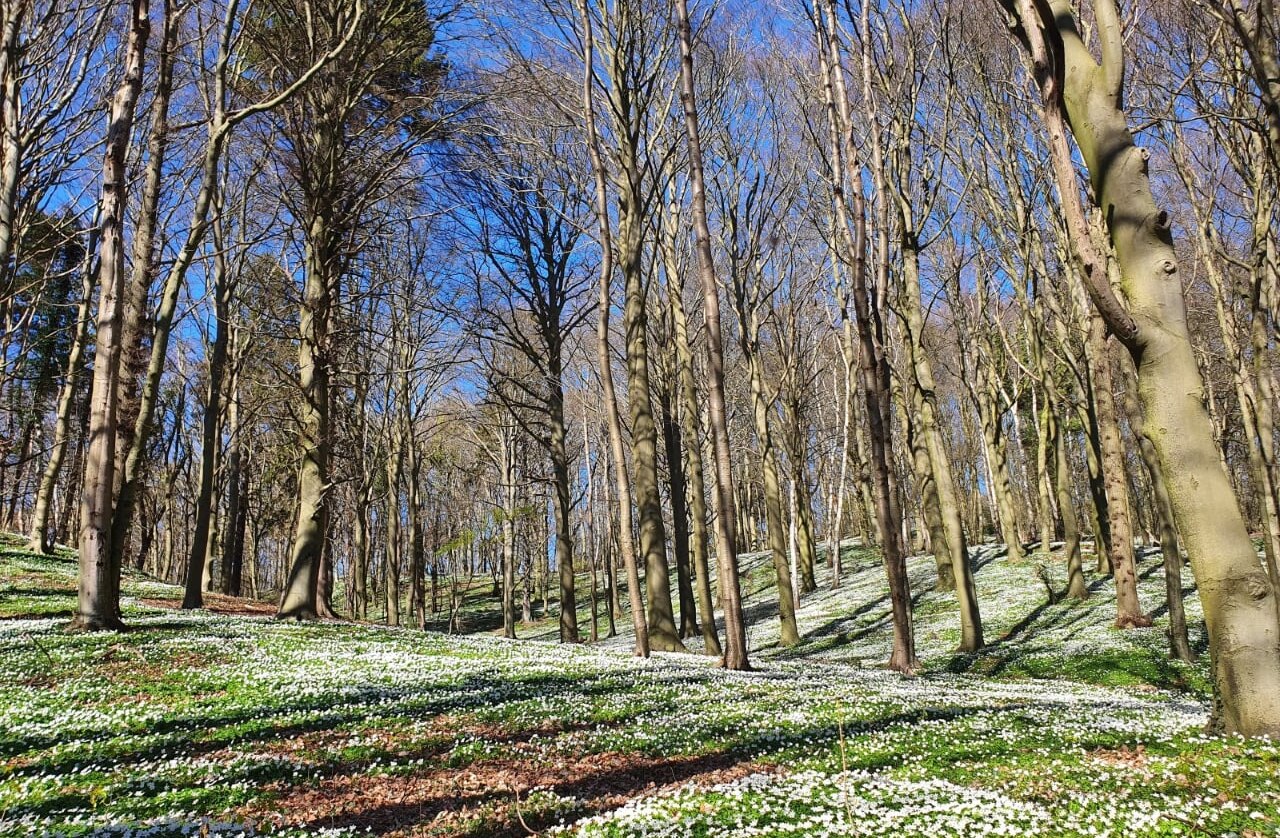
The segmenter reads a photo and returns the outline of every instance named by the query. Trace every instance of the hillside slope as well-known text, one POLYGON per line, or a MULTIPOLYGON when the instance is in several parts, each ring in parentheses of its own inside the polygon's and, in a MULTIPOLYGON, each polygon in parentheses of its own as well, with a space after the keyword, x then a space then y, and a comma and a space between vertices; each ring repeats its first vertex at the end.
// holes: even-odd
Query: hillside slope
MULTIPOLYGON (((1087 602, 1065 601, 1049 604, 1042 572, 1058 592, 1066 589, 1065 563, 1059 553, 1010 563, 1001 546, 980 546, 973 549, 975 576, 988 648, 976 655, 955 654, 960 637, 958 609, 954 593, 935 591, 936 567, 932 556, 915 556, 908 559, 917 650, 925 668, 934 671, 973 671, 996 676, 1066 678, 1105 685, 1148 685, 1190 691, 1207 700, 1210 690, 1206 662, 1190 665, 1168 660, 1168 620, 1160 553, 1152 549, 1139 550, 1139 595, 1144 609, 1155 619, 1152 628, 1114 630, 1115 592, 1111 578, 1088 573, 1091 595, 1087 602)), ((780 647, 775 573, 767 553, 753 553, 740 556, 749 646, 754 660, 811 660, 867 667, 881 666, 889 659, 892 639, 887 580, 879 555, 847 541, 842 549, 842 584, 834 589, 823 546, 815 572, 817 590, 803 595, 797 617, 802 643, 790 649, 780 647)), ((1202 653, 1207 647, 1199 601, 1187 572, 1184 592, 1192 647, 1202 653)), ((467 603, 472 624, 485 625, 484 615, 493 615, 500 606, 484 591, 475 591, 467 603)), ((634 642, 623 589, 624 614, 614 621, 619 634, 601 640, 607 648, 630 649, 634 642)), ((558 636, 554 620, 518 628, 522 638, 552 641, 558 636)), ((591 618, 586 595, 579 593, 579 623, 585 637, 591 618)), ((700 636, 685 641, 692 652, 703 649, 700 636)), ((601 603, 601 636, 608 630, 601 603)), ((580 591, 589 587, 589 580, 579 576, 580 591)))
MULTIPOLYGON (((1082 835, 1274 834, 1280 821, 1280 745, 1205 738, 1206 704, 1185 693, 936 672, 912 679, 846 663, 759 656, 759 672, 726 674, 701 655, 661 655, 644 662, 619 649, 517 642, 346 624, 297 625, 244 614, 181 613, 166 608, 178 589, 131 577, 126 584, 128 632, 70 636, 61 631, 73 584, 74 563, 67 558, 41 558, 10 547, 0 554, 0 729, 0 835, 354 834, 516 836, 560 827, 584 835, 1082 835)), ((1080 651, 1063 644, 1055 654, 1074 661, 1080 651)))

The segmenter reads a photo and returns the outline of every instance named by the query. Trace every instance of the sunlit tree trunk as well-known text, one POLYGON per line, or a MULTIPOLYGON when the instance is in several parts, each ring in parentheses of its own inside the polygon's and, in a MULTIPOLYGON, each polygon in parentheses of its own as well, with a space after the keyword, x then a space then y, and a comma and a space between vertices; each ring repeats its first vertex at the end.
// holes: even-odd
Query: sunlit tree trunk
POLYGON ((737 547, 733 529, 735 518, 731 453, 725 404, 723 339, 721 330, 719 292, 711 250, 706 206, 703 157, 694 80, 693 45, 687 0, 676 0, 681 61, 680 94, 687 138, 698 272, 703 291, 703 313, 706 333, 708 410, 714 460, 715 485, 713 493, 720 604, 724 612, 725 630, 724 667, 733 670, 749 669, 737 561, 737 547))
POLYGON ((889 668, 908 674, 919 666, 915 650, 909 582, 906 571, 900 500, 892 473, 891 402, 890 375, 884 342, 884 328, 878 309, 872 306, 868 288, 871 284, 867 263, 867 208, 861 184, 861 168, 852 138, 852 123, 843 67, 834 0, 827 0, 821 13, 815 8, 813 22, 817 38, 828 129, 834 206, 842 258, 848 270, 849 295, 853 302, 859 342, 859 370, 869 433, 875 517, 889 588, 894 631, 889 668))
POLYGON ((648 657, 650 653, 649 633, 641 595, 638 562, 632 538, 633 529, 631 484, 628 478, 620 412, 613 381, 609 333, 610 312, 612 307, 613 241, 608 207, 607 176, 604 166, 594 104, 594 91, 596 79, 591 18, 586 0, 580 0, 583 29, 584 71, 583 92, 583 107, 588 149, 595 180, 595 205, 601 250, 599 317, 597 335, 597 355, 609 435, 619 516, 619 544, 628 577, 628 591, 637 656, 648 657))
POLYGON ((129 7, 129 25, 123 60, 124 75, 111 104, 104 159, 99 214, 100 222, 99 299, 83 495, 81 502, 78 599, 72 626, 83 630, 121 629, 119 610, 119 565, 112 553, 112 519, 115 497, 115 467, 120 377, 121 330, 124 272, 124 235, 127 179, 126 162, 137 104, 143 81, 145 54, 151 26, 148 0, 132 0, 129 7))
POLYGON ((1094 12, 1101 49, 1100 63, 1079 36, 1071 8, 1062 0, 1050 0, 1051 19, 1043 17, 1030 0, 1005 7, 1018 16, 1045 106, 1044 113, 1059 193, 1095 304, 1135 359, 1146 428, 1166 478, 1175 521, 1195 573, 1208 631, 1222 729, 1247 735, 1280 735, 1280 627, 1277 623, 1276 594, 1257 556, 1228 476, 1221 467, 1210 421, 1203 403, 1203 385, 1192 348, 1168 213, 1157 208, 1147 171, 1148 155, 1135 145, 1122 104, 1124 73, 1123 41, 1118 11, 1110 0, 1095 0, 1094 12), (1111 293, 1105 257, 1092 242, 1079 195, 1067 135, 1068 126, 1075 137, 1108 228, 1120 272, 1124 306, 1111 293))

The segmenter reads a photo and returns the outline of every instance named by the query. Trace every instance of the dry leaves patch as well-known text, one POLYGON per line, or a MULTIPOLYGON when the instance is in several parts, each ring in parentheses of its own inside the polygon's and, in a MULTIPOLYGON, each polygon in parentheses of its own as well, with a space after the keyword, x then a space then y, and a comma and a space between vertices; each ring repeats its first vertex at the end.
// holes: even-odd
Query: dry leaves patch
POLYGON ((609 752, 564 759, 552 763, 506 758, 483 760, 463 768, 428 769, 408 776, 388 776, 353 773, 327 777, 314 786, 285 788, 274 798, 237 813, 237 817, 276 824, 315 828, 351 826, 381 835, 405 836, 524 835, 551 826, 555 818, 533 813, 520 804, 532 791, 549 791, 578 802, 574 817, 615 809, 635 797, 689 782, 705 785, 727 782, 754 773, 777 770, 724 754, 670 757, 609 752))
POLYGON ((1108 764, 1134 769, 1140 769, 1145 767, 1148 761, 1144 745, 1139 745, 1135 748, 1101 749, 1094 750, 1090 755, 1095 759, 1108 764))
MULTIPOLYGON (((274 616, 277 610, 276 606, 270 603, 249 599, 233 597, 206 591, 203 595, 203 609, 211 613, 226 615, 251 616, 274 616)), ((138 600, 142 604, 150 607, 177 610, 181 608, 181 599, 153 598, 143 598, 138 600)))

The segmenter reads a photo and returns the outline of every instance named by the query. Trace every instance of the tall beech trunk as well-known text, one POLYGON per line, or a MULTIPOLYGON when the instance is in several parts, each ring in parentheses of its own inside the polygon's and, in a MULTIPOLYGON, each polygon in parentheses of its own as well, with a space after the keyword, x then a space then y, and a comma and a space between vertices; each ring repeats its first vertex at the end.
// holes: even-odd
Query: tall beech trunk
POLYGON ((752 417, 758 441, 766 522, 766 539, 775 570, 781 632, 780 642, 784 646, 796 645, 800 639, 795 613, 796 609, 792 577, 788 562, 787 535, 782 506, 782 492, 772 434, 768 419, 770 408, 770 400, 764 390, 763 372, 756 350, 759 339, 753 313, 739 311, 744 331, 744 352, 749 370, 752 417))
POLYGON ((1138 443, 1140 455, 1151 483, 1157 515, 1166 589, 1166 599, 1170 622, 1169 635, 1171 656, 1187 662, 1196 660, 1189 644, 1182 589, 1182 558, 1167 487, 1155 448, 1147 434, 1139 400, 1136 377, 1127 369, 1122 374, 1124 388, 1124 406, 1130 427, 1138 443))
POLYGON ((228 504, 225 533, 223 537, 224 569, 221 588, 223 595, 242 596, 245 534, 247 521, 248 481, 244 471, 245 441, 240 412, 240 377, 239 368, 242 349, 240 332, 233 329, 231 340, 231 368, 227 396, 227 432, 229 439, 229 450, 227 458, 227 484, 228 504))
POLYGON ((905 248, 903 281, 904 297, 903 311, 911 373, 908 385, 915 388, 914 400, 918 403, 920 434, 929 457, 955 583, 955 589, 960 607, 961 639, 959 650, 967 652, 976 651, 984 646, 982 623, 959 500, 956 496, 950 461, 938 423, 937 395, 931 362, 923 345, 924 324, 920 290, 918 254, 909 247, 905 248))
POLYGON ((597 358, 605 405, 619 515, 619 544, 628 577, 628 592, 635 639, 635 654, 647 658, 650 653, 649 634, 640 589, 640 581, 633 537, 631 484, 628 478, 620 412, 613 381, 609 333, 610 312, 612 305, 611 282, 613 271, 613 244, 608 205, 607 176, 603 161, 594 105, 595 70, 594 63, 594 44, 590 15, 585 0, 581 0, 579 7, 583 23, 584 72, 583 87, 583 108, 588 140, 588 150, 595 180, 595 206, 601 250, 599 313, 597 336, 597 358))
MULTIPOLYGON (((411 597, 415 605, 414 617, 416 627, 420 630, 426 629, 425 580, 427 513, 421 501, 421 481, 422 459, 410 409, 401 411, 400 421, 405 447, 406 471, 406 507, 409 516, 410 530, 410 573, 411 597)), ((412 363, 412 351, 405 341, 402 348, 400 375, 402 393, 411 394, 408 371, 412 363)), ((441 528, 437 522, 436 532, 441 528)))
POLYGON ((685 122, 698 272, 703 291, 703 312, 706 333, 708 410, 715 469, 715 489, 713 493, 720 602, 724 614, 725 638, 724 667, 733 670, 749 670, 737 559, 737 545, 733 528, 736 518, 733 493, 732 460, 725 403, 723 338, 721 329, 719 291, 711 249, 705 197, 704 166, 694 79, 693 47, 687 0, 676 0, 681 66, 680 98, 685 122))
POLYGON ((920 496, 921 512, 928 532, 929 548, 935 560, 937 579, 935 585, 936 591, 955 591, 955 575, 938 497, 937 488, 929 455, 918 429, 919 403, 918 391, 913 389, 913 406, 909 407, 901 401, 908 448, 912 455, 912 466, 920 496))
MULTIPOLYGON (((841 551, 843 539, 850 450, 852 440, 850 430, 854 412, 853 393, 857 351, 852 334, 850 318, 844 317, 839 344, 842 362, 841 377, 833 376, 833 389, 838 395, 841 406, 841 423, 839 477, 835 487, 834 513, 831 517, 829 537, 828 560, 832 575, 832 589, 839 588, 841 583, 842 559, 841 551)), ((838 273, 838 266, 832 269, 838 273)))
MULTIPOLYGON (((867 265, 867 210, 862 189, 857 185, 861 175, 856 149, 852 142, 850 112, 836 24, 834 0, 826 0, 825 25, 816 8, 813 21, 818 40, 820 65, 828 124, 833 195, 843 259, 849 271, 849 288, 854 306, 859 345, 859 370, 868 423, 876 525, 889 584, 894 633, 889 668, 909 674, 920 666, 915 651, 910 592, 902 533, 902 512, 891 469, 890 372, 884 348, 884 331, 878 307, 871 306, 867 265), (846 194, 846 183, 855 184, 846 194), (852 213, 846 202, 852 199, 852 213)), ((842 301, 843 317, 847 322, 848 312, 842 301)))
POLYGON ((500 490, 502 501, 501 515, 503 588, 502 595, 503 630, 505 638, 516 639, 515 589, 517 570, 515 519, 517 498, 516 473, 516 462, 512 427, 504 424, 499 430, 499 463, 501 471, 501 483, 500 490))
POLYGON ((365 474, 358 489, 355 513, 352 552, 352 599, 353 617, 367 620, 369 607, 372 598, 370 588, 370 568, 372 552, 370 511, 372 506, 373 484, 371 475, 365 474))
POLYGON ((141 400, 149 358, 146 341, 150 318, 148 310, 150 293, 157 266, 157 239, 160 200, 170 138, 168 116, 173 85, 173 69, 178 28, 171 12, 169 0, 159 0, 159 8, 162 18, 161 37, 156 52, 156 75, 150 113, 151 122, 147 145, 147 161, 132 244, 132 268, 123 289, 120 362, 122 366, 117 409, 118 423, 115 459, 116 507, 113 511, 113 550, 118 562, 123 555, 128 537, 139 487, 136 474, 143 449, 135 450, 139 428, 139 416, 143 406, 141 400))
POLYGON ((138 99, 142 87, 146 48, 150 33, 149 0, 130 0, 129 27, 125 48, 123 80, 112 98, 105 148, 99 213, 101 233, 99 263, 99 302, 83 494, 80 506, 81 516, 77 610, 71 626, 81 630, 122 629, 119 611, 119 563, 112 550, 112 521, 115 502, 115 468, 119 393, 124 271, 124 235, 127 179, 126 162, 138 99))
POLYGON ((812 517, 812 496, 807 473, 809 457, 806 429, 803 420, 803 408, 799 402, 793 382, 784 396, 783 406, 788 456, 791 472, 789 476, 793 497, 791 526, 795 533, 796 552, 793 571, 793 576, 799 595, 816 591, 815 567, 816 563, 816 551, 812 517))
MULTIPOLYGON (((289 575, 281 597, 277 617, 304 620, 319 619, 318 590, 325 537, 328 530, 330 449, 329 428, 329 323, 338 240, 325 211, 320 207, 311 219, 307 231, 304 279, 300 307, 298 356, 300 399, 295 408, 299 417, 298 441, 301 457, 299 470, 294 539, 289 562, 289 575)), ((398 603, 395 589, 388 592, 388 601, 398 603)))
POLYGON ((219 428, 222 409, 222 392, 229 348, 230 312, 236 279, 229 275, 219 207, 214 223, 214 303, 215 307, 214 340, 209 350, 207 392, 202 416, 201 455, 193 535, 182 608, 194 609, 203 607, 203 577, 207 574, 206 559, 211 548, 211 534, 215 512, 214 486, 221 439, 219 428))
POLYGON ((652 648, 661 651, 685 651, 675 624, 666 551, 666 537, 657 472, 657 432, 651 396, 646 283, 641 262, 643 251, 643 221, 635 212, 640 196, 627 186, 633 178, 623 177, 619 204, 627 208, 620 218, 617 241, 625 289, 623 314, 632 443, 632 459, 639 530, 639 549, 644 559, 649 641, 652 648))
POLYGON ((1018 0, 1018 13, 1044 102, 1053 166, 1074 242, 1090 284, 1092 298, 1134 359, 1146 428, 1166 479, 1174 518, 1194 571, 1205 616, 1222 729, 1248 736, 1280 736, 1280 626, 1277 622, 1276 594, 1257 556, 1227 473, 1221 468, 1211 422, 1203 402, 1203 385, 1192 347, 1168 212, 1157 209, 1147 171, 1148 154, 1134 144, 1121 103, 1124 74, 1123 41, 1118 11, 1110 0, 1096 0, 1094 12, 1102 61, 1096 60, 1077 32, 1071 5, 1062 0, 1048 2, 1050 18, 1042 18, 1031 0, 1018 0), (1103 256, 1089 238, 1066 136, 1067 126, 1074 135, 1107 226, 1120 271, 1125 307, 1111 293, 1103 256))
POLYGON ((706 654, 720 657, 723 652, 716 629, 709 566, 707 520, 699 406, 693 371, 693 357, 688 338, 688 320, 683 301, 684 286, 683 275, 676 263, 673 243, 677 218, 673 212, 665 213, 662 247, 667 270, 677 378, 677 400, 685 444, 684 472, 687 478, 687 493, 690 522, 689 552, 692 560, 698 610, 702 616, 700 626, 706 654))
POLYGON ((1064 540, 1063 552, 1067 562, 1068 578, 1067 595, 1078 600, 1087 599, 1090 592, 1084 577, 1077 514, 1072 488, 1071 473, 1064 423, 1059 419, 1050 400, 1046 399, 1047 430, 1051 437, 1054 453, 1054 483, 1059 512, 1061 517, 1064 540))
POLYGON ((1008 444, 1004 428, 1004 417, 999 405, 999 397, 990 364, 983 362, 977 372, 978 383, 973 389, 980 416, 982 434, 997 510, 997 517, 1002 539, 1006 545, 1008 559, 1017 562, 1025 558, 1022 546, 1008 460, 1008 444))
POLYGON ((555 550, 559 587, 559 636, 562 643, 579 643, 579 635, 574 574, 569 465, 567 450, 561 363, 558 341, 552 346, 548 366, 548 384, 551 392, 548 401, 549 436, 553 483, 553 501, 556 535, 555 550))

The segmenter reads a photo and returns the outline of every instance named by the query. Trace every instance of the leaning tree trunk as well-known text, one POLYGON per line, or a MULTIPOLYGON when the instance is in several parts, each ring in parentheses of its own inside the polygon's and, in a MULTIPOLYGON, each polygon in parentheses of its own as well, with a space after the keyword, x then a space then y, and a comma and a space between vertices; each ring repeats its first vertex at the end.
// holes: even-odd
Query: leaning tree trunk
POLYGON ((1118 11, 1110 0, 1096 0, 1095 9, 1102 59, 1099 64, 1078 34, 1071 6, 1064 0, 1050 0, 1052 19, 1041 19, 1031 0, 1019 0, 1018 6, 1043 98, 1056 179, 1094 300, 1134 358, 1147 431, 1167 481, 1175 521, 1195 573, 1207 627, 1222 729, 1246 735, 1280 735, 1280 633, 1275 592, 1259 561, 1233 488, 1219 460, 1211 422, 1203 402, 1203 384, 1192 347, 1169 214, 1157 208, 1147 171, 1148 154, 1136 146, 1121 105, 1124 70, 1123 43, 1118 11), (1075 137, 1108 228, 1120 273, 1127 310, 1110 292, 1104 257, 1091 242, 1075 180, 1075 170, 1065 136, 1068 125, 1075 137), (1064 72, 1054 74, 1052 61, 1058 61, 1064 72))
POLYGON ((1170 619, 1169 637, 1171 655, 1177 659, 1190 662, 1196 659, 1189 644, 1182 590, 1182 558, 1167 487, 1154 446, 1147 435, 1135 380, 1127 369, 1122 375, 1125 387, 1124 404, 1131 430, 1138 443, 1141 457, 1151 483, 1158 518, 1160 542, 1166 587, 1166 600, 1170 619))
POLYGON ((29 531, 29 550, 46 553, 52 552, 53 540, 50 524, 54 496, 71 437, 71 425, 87 342, 93 294, 97 283, 97 276, 90 253, 93 249, 92 244, 87 250, 81 272, 81 298, 77 307, 75 329, 65 365, 64 374, 56 409, 52 448, 40 481, 29 531))

